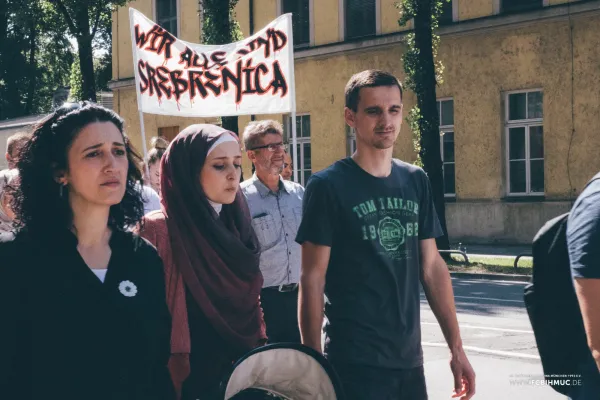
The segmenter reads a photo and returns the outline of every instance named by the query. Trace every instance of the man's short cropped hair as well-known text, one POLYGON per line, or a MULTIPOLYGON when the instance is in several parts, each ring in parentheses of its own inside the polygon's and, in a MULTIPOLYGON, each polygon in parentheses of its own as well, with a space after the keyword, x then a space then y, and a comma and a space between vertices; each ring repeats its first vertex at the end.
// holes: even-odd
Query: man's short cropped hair
POLYGON ((403 89, 401 84, 395 76, 387 72, 379 70, 365 70, 352 76, 348 82, 345 89, 345 106, 351 110, 356 112, 359 101, 359 95, 360 89, 367 87, 394 86, 399 88, 402 100, 403 94, 403 89))

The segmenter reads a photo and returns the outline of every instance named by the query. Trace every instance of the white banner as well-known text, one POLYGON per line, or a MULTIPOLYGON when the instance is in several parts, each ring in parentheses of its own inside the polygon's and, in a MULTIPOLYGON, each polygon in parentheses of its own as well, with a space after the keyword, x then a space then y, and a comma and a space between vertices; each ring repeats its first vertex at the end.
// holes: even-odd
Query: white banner
POLYGON ((289 113, 295 111, 294 71, 292 23, 291 14, 282 15, 251 37, 235 43, 215 46, 190 43, 178 39, 135 9, 130 8, 130 18, 138 107, 141 112, 167 115, 205 117, 257 114, 270 114, 289 113))

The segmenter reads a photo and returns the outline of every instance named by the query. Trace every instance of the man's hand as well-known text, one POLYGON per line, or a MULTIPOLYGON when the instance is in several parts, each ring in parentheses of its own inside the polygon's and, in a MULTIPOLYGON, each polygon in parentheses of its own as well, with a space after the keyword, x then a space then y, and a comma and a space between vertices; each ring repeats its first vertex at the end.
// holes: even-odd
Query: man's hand
POLYGON ((439 253, 434 239, 420 240, 421 259, 422 267, 421 280, 425 294, 433 312, 439 323, 447 343, 451 351, 451 369, 454 376, 455 385, 453 398, 459 398, 463 400, 471 399, 475 392, 475 374, 464 352, 457 318, 451 279, 446 265, 439 253))
POLYGON ((474 395, 476 386, 475 377, 475 373, 463 349, 461 349, 451 354, 450 366, 454 377, 454 389, 452 398, 460 398, 460 400, 470 400, 474 395))

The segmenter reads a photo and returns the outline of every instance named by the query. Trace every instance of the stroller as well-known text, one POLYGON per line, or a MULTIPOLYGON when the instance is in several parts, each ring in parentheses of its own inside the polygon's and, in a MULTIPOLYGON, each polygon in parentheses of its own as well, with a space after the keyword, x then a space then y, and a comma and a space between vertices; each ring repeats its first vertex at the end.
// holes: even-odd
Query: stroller
POLYGON ((226 400, 274 400, 278 399, 293 400, 343 400, 342 388, 338 378, 329 362, 319 353, 308 347, 298 344, 277 343, 255 349, 244 356, 235 364, 232 371, 222 383, 222 398, 226 400))

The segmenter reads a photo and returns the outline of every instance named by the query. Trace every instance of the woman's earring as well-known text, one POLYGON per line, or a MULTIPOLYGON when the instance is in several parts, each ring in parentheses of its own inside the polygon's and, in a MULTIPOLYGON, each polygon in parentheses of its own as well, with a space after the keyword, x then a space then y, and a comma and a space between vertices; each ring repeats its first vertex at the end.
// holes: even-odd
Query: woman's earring
POLYGON ((59 194, 60 198, 63 198, 64 194, 64 186, 66 186, 61 183, 59 183, 59 194))

